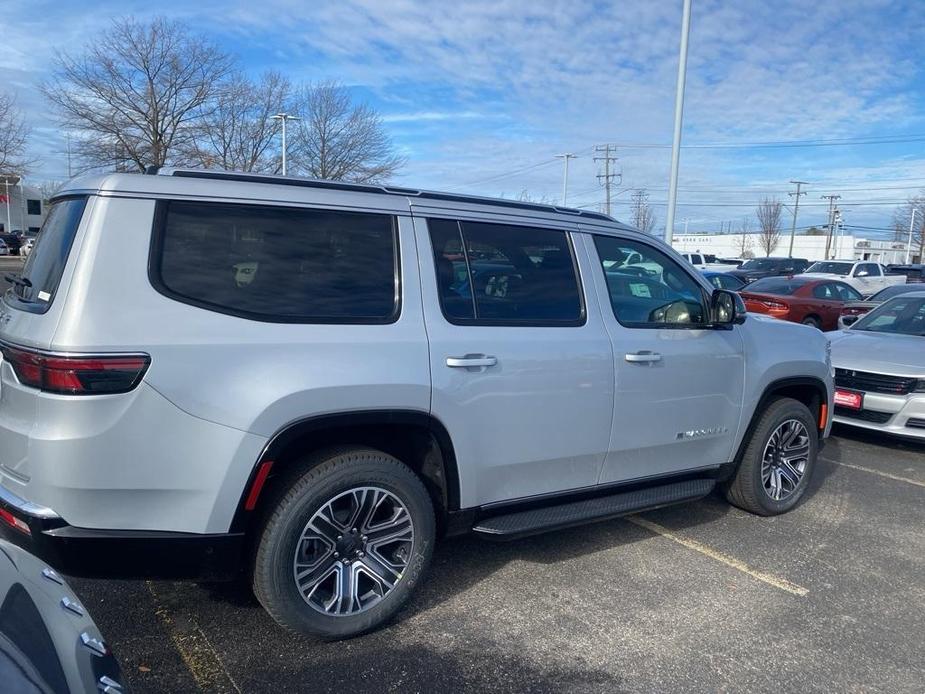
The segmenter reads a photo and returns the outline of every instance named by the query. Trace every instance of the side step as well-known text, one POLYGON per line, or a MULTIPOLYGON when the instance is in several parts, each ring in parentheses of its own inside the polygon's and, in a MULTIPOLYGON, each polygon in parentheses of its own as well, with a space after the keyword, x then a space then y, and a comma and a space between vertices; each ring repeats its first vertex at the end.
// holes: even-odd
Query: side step
POLYGON ((479 521, 473 528, 473 532, 497 539, 511 539, 561 528, 604 520, 672 504, 699 499, 710 493, 716 484, 714 479, 693 479, 578 501, 491 517, 479 521))

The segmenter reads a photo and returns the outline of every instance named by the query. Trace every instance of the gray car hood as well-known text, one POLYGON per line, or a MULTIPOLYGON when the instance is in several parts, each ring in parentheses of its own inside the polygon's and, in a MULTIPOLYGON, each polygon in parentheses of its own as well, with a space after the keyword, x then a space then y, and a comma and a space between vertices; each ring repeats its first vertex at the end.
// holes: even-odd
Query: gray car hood
POLYGON ((871 332, 856 330, 845 330, 827 334, 832 344, 832 362, 835 367, 863 371, 903 376, 925 377, 925 337, 871 332))

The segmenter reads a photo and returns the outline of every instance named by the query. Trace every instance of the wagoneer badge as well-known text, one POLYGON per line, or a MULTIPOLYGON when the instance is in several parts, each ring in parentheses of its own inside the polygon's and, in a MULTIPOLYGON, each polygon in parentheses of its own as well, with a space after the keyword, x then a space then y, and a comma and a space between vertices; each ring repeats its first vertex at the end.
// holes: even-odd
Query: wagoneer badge
POLYGON ((676 440, 682 440, 697 439, 706 437, 717 436, 728 432, 728 427, 714 427, 712 428, 691 430, 680 432, 676 435, 676 440))

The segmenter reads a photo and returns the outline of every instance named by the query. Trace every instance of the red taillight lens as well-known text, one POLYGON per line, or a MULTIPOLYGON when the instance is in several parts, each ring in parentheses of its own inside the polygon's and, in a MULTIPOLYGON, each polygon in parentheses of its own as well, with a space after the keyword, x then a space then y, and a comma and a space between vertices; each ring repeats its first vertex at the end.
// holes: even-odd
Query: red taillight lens
POLYGON ((31 530, 28 525, 23 521, 4 509, 0 508, 0 520, 1 520, 11 527, 31 536, 31 530))
POLYGON ((867 308, 847 307, 843 307, 839 315, 859 315, 867 313, 870 310, 867 308))
POLYGON ((127 355, 67 356, 49 355, 25 349, 3 346, 2 351, 4 360, 9 362, 21 383, 52 393, 74 395, 112 394, 128 392, 136 387, 146 371, 151 359, 146 355, 127 355))
POLYGON ((774 310, 786 310, 789 308, 788 304, 783 303, 774 301, 764 300, 759 303, 761 303, 768 308, 774 310))

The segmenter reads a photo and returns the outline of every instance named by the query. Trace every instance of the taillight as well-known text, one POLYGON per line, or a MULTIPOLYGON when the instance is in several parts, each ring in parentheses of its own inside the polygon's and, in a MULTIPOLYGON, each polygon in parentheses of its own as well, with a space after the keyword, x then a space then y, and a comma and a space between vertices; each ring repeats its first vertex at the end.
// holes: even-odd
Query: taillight
POLYGON ((868 312, 870 310, 867 308, 847 307, 843 307, 839 315, 860 315, 868 312))
POLYGON ((777 310, 786 310, 790 307, 788 305, 783 303, 769 300, 763 300, 759 303, 761 303, 765 306, 770 309, 777 310))
POLYGON ((89 395, 125 393, 135 388, 140 382, 150 363, 150 357, 146 355, 75 355, 71 356, 55 355, 14 347, 2 346, 1 350, 5 361, 9 362, 20 382, 26 385, 51 393, 74 395, 89 395))

